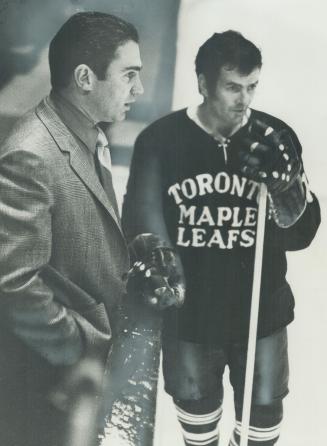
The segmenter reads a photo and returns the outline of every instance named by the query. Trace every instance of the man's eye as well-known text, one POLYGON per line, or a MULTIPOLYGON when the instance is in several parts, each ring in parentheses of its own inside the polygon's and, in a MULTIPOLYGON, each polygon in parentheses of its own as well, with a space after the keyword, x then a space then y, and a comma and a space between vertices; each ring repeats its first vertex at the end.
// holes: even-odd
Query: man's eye
POLYGON ((229 91, 236 93, 240 91, 240 87, 236 85, 231 85, 227 87, 229 91))
POLYGON ((257 85, 258 84, 255 84, 251 85, 248 87, 248 91, 254 91, 256 89, 257 85))
POLYGON ((133 80, 135 78, 136 74, 136 72, 128 72, 127 71, 126 76, 128 79, 129 80, 133 80))

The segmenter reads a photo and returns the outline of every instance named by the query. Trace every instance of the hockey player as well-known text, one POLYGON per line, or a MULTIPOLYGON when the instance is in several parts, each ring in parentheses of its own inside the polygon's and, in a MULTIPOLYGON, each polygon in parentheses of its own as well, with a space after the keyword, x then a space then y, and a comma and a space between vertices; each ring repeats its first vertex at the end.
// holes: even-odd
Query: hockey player
MULTIPOLYGON (((266 221, 258 331, 249 436, 249 445, 273 446, 278 440, 282 418, 282 401, 288 392, 288 378, 287 325, 293 320, 294 298, 285 277, 287 269, 286 251, 304 249, 310 244, 320 223, 320 212, 316 197, 309 191, 301 157, 302 149, 295 132, 284 122, 268 114, 250 108, 259 79, 262 62, 260 50, 235 30, 215 34, 200 47, 195 62, 199 90, 204 99, 200 105, 175 112, 150 125, 137 139, 123 212, 123 225, 129 240, 142 233, 153 233, 176 251, 179 289, 185 288, 185 302, 181 307, 173 306, 164 311, 163 348, 163 367, 166 391, 173 397, 186 445, 218 445, 223 398, 222 377, 225 367, 229 367, 230 379, 234 392, 236 422, 229 446, 239 446, 252 284, 258 206, 257 199, 260 181, 267 184, 269 201, 266 221)), ((158 306, 158 297, 151 303, 158 306)))

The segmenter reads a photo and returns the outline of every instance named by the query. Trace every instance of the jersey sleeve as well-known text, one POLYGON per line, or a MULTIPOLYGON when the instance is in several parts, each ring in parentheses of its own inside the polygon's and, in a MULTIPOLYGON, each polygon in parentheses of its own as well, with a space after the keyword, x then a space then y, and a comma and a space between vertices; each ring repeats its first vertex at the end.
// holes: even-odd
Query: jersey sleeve
POLYGON ((152 233, 158 235, 165 241, 168 246, 172 245, 167 230, 164 217, 162 198, 162 151, 155 138, 145 133, 139 136, 135 144, 128 183, 123 205, 122 220, 123 229, 128 242, 140 233, 152 233))

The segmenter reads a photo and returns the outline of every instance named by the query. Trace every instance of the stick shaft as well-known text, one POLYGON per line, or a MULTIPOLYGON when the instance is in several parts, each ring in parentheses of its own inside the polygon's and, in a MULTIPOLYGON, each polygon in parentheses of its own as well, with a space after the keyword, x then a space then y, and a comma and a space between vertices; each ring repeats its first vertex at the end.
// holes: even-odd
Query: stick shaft
POLYGON ((267 193, 266 185, 262 183, 260 186, 259 196, 258 215, 255 254, 253 280, 250 319, 248 344, 247 357, 245 380, 242 416, 241 441, 240 446, 248 446, 248 441, 249 427, 251 407, 252 394, 254 370, 256 345, 258 318, 259 306, 260 298, 261 278, 264 238, 266 213, 267 193))

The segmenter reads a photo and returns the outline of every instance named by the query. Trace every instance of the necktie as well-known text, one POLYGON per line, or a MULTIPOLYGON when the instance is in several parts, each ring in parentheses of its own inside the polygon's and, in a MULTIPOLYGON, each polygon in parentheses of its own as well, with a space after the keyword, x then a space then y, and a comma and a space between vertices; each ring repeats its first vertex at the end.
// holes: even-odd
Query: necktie
POLYGON ((98 133, 97 139, 96 142, 97 156, 99 161, 101 165, 109 171, 111 172, 112 165, 110 151, 108 141, 106 136, 102 130, 101 128, 97 127, 98 133))
POLYGON ((97 126, 98 134, 96 142, 95 165, 96 170, 100 181, 113 207, 117 217, 119 220, 119 214, 118 207, 112 181, 111 168, 112 168, 110 151, 108 141, 103 131, 97 126))

